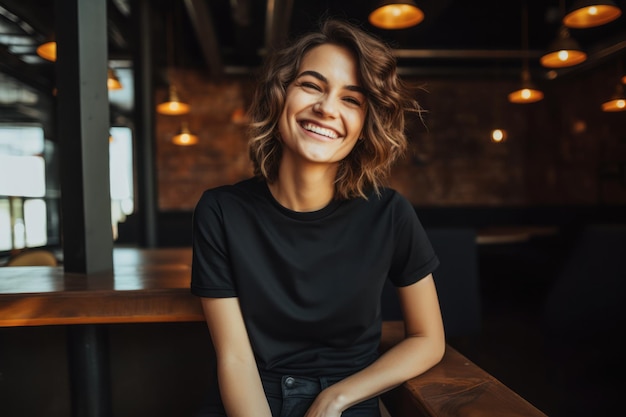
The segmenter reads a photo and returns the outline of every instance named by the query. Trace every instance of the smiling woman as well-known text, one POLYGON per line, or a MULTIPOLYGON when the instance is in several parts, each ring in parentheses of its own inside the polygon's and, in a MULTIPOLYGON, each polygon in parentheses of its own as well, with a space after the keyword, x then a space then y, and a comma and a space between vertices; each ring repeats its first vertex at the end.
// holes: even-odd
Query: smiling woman
POLYGON ((392 163, 405 150, 404 114, 421 110, 398 78, 394 58, 386 45, 353 25, 329 19, 317 32, 307 34, 268 60, 251 106, 250 154, 255 170, 255 178, 205 191, 194 211, 192 293, 200 296, 216 354, 219 393, 214 392, 202 416, 317 417, 380 417, 378 395, 434 366, 442 357, 445 344, 442 321, 432 273, 440 263, 410 203, 397 192, 383 185, 392 163), (379 358, 378 349, 381 337, 381 294, 387 279, 397 288, 407 337, 379 358))

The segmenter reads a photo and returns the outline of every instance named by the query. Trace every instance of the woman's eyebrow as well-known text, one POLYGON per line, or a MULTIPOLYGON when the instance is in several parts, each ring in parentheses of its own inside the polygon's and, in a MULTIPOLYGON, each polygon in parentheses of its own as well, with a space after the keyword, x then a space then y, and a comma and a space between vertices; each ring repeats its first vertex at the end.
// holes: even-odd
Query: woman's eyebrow
POLYGON ((307 75, 312 76, 320 81, 326 83, 327 85, 328 81, 327 78, 318 72, 317 71, 307 70, 299 74, 297 78, 300 78, 307 75))
MULTIPOLYGON (((304 71, 297 76, 297 79, 307 75, 311 76, 328 85, 328 81, 326 77, 320 73, 316 71, 310 70, 306 70, 308 71, 304 71)), ((343 87, 346 88, 345 89, 366 95, 365 89, 359 86, 355 85, 347 85, 343 87)))

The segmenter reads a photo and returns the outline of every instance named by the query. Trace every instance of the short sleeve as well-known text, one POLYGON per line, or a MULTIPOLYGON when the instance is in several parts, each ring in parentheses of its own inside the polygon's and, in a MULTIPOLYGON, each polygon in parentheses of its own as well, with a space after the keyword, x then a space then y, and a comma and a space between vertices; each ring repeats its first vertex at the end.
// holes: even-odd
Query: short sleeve
POLYGON ((439 261, 427 235, 411 203, 399 194, 396 194, 394 204, 394 217, 393 221, 394 235, 394 251, 389 276, 390 281, 396 286, 408 286, 418 281, 434 271, 439 265, 439 261))
POLYGON ((230 259, 226 242, 223 214, 218 199, 218 192, 214 190, 209 190, 204 192, 195 208, 193 215, 193 227, 192 244, 193 252, 192 263, 191 292, 196 296, 216 298, 235 297, 237 293, 230 265, 230 259))

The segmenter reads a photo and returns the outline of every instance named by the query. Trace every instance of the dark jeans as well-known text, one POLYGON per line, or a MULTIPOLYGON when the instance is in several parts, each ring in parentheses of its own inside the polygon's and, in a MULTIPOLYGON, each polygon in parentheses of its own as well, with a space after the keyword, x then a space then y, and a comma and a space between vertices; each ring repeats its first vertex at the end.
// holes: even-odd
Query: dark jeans
MULTIPOLYGON (((307 377, 270 375, 262 373, 261 377, 266 395, 273 417, 303 417, 318 394, 324 389, 342 379, 335 377, 319 377, 315 378, 307 377)), ((355 405, 342 413, 342 417, 380 417, 378 396, 355 405)), ((195 417, 225 417, 226 415, 222 406, 214 403, 195 417)))

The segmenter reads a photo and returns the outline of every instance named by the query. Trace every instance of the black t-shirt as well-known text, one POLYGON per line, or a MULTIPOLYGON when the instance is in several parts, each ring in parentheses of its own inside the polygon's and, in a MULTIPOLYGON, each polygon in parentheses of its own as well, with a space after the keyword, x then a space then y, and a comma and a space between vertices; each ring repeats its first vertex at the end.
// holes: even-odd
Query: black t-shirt
POLYGON ((197 205, 194 214, 193 255, 191 292, 199 297, 238 297, 243 315, 259 368, 270 372, 308 376, 351 374, 367 366, 376 359, 381 327, 380 297, 385 280, 389 279, 397 286, 405 286, 416 282, 433 271, 439 262, 411 204, 398 193, 390 189, 384 189, 381 195, 332 202, 321 210, 310 212, 295 212, 280 205, 272 196, 265 182, 258 179, 249 179, 234 185, 224 186, 205 191, 197 205))

